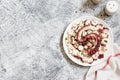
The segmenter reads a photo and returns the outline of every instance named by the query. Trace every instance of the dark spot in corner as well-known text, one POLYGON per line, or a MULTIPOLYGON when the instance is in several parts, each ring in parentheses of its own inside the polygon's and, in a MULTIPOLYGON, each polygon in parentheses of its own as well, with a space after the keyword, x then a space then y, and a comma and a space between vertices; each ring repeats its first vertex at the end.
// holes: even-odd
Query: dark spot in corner
POLYGON ((7 72, 7 71, 4 67, 2 70, 3 72, 7 72))
POLYGON ((77 11, 74 12, 77 13, 77 11))

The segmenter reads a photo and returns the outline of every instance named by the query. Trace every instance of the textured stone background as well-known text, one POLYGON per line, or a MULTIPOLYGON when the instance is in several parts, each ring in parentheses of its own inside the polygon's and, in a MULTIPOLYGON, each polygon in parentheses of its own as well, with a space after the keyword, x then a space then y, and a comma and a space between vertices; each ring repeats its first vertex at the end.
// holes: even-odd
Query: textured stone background
MULTIPOLYGON (((68 59, 63 50, 62 43, 62 35, 64 31, 70 22, 75 19, 81 16, 84 16, 84 14, 89 14, 104 19, 105 17, 105 22, 107 22, 113 30, 115 43, 116 42, 120 45, 120 14, 120 7, 116 14, 110 17, 106 16, 103 11, 105 5, 108 0, 103 0, 105 1, 98 5, 93 5, 90 0, 0 0, 0 80, 82 80, 84 75, 88 69, 88 67, 83 67, 75 64, 71 61, 68 59)), ((119 5, 120 1, 118 0, 119 5)))

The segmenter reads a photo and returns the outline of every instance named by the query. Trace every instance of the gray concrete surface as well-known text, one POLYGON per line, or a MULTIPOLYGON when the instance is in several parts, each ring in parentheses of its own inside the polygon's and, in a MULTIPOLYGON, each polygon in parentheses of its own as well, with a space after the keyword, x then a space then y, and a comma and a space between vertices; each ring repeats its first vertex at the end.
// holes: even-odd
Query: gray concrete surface
MULTIPOLYGON (((106 3, 109 0, 102 0, 105 1, 98 5, 94 5, 90 0, 0 0, 0 80, 82 80, 85 74, 88 69, 88 67, 84 67, 77 65, 67 58, 67 57, 64 52, 62 45, 62 35, 64 31, 70 22, 75 19, 86 14, 92 15, 98 17, 102 19, 107 23, 109 24, 113 31, 114 37, 114 41, 120 45, 120 13, 120 7, 117 13, 110 17, 105 15, 104 12, 104 7, 106 3)), ((119 5, 120 1, 118 0, 119 5)))

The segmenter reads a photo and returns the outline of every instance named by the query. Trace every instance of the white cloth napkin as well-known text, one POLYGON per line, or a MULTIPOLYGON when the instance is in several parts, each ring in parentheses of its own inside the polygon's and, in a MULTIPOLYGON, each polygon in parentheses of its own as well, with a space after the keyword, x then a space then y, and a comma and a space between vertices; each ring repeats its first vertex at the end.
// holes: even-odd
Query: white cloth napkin
POLYGON ((108 60, 104 60, 106 61, 100 63, 100 64, 90 67, 90 68, 85 76, 85 79, 83 80, 120 80, 120 47, 116 44, 114 44, 113 47, 114 55, 110 55, 107 59, 108 60))

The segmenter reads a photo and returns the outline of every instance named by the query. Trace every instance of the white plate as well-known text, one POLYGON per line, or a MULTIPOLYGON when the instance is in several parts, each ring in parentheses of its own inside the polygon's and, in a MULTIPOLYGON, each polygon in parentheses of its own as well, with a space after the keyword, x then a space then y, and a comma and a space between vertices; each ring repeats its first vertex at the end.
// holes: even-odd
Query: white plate
POLYGON ((98 64, 104 60, 109 56, 110 55, 108 54, 113 52, 112 48, 113 50, 113 44, 112 46, 113 42, 113 39, 112 32, 109 26, 107 25, 109 24, 107 24, 103 21, 95 17, 91 16, 83 16, 85 17, 81 17, 77 19, 70 23, 66 30, 65 31, 63 37, 63 45, 65 52, 70 59, 74 62, 80 65, 85 66, 92 66, 98 64), (94 19, 98 21, 104 25, 109 28, 109 34, 108 41, 109 39, 107 46, 107 50, 104 54, 104 58, 100 59, 99 59, 95 61, 91 64, 87 63, 84 63, 80 60, 76 58, 70 54, 69 55, 67 47, 65 43, 65 38, 67 35, 67 31, 71 28, 73 24, 80 22, 82 20, 86 20, 84 19, 90 20, 94 19))

